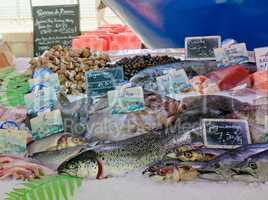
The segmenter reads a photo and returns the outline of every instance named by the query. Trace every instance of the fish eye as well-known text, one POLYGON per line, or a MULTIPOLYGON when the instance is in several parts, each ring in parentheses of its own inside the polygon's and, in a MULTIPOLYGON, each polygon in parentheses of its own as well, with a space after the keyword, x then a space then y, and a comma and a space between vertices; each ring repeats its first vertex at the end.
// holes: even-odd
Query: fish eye
POLYGON ((74 143, 79 143, 80 141, 81 140, 77 137, 73 138, 73 140, 74 143))
POLYGON ((251 161, 251 162, 248 163, 248 167, 249 167, 254 170, 256 170, 258 168, 256 163, 251 161))
POLYGON ((214 167, 217 169, 218 169, 222 166, 218 163, 217 163, 213 165, 215 166, 214 167))
POLYGON ((186 158, 191 158, 192 157, 192 153, 190 152, 185 152, 184 155, 186 158))

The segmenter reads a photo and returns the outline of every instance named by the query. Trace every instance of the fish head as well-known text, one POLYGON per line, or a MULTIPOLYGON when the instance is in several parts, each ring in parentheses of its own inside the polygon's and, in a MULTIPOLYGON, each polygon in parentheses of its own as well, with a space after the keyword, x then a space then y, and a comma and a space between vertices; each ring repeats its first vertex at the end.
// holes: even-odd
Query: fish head
POLYGON ((97 158, 97 153, 91 150, 87 151, 83 152, 76 156, 64 162, 59 166, 57 171, 61 174, 67 174, 71 176, 81 177, 82 178, 97 179, 101 176, 102 170, 101 166, 97 158))
POLYGON ((257 181, 261 181, 265 182, 267 181, 268 173, 268 151, 265 151, 258 154, 252 156, 248 158, 244 161, 235 166, 232 170, 233 170, 235 174, 231 177, 235 180, 240 181, 254 182, 257 181))
POLYGON ((244 161, 236 166, 237 167, 232 168, 232 170, 234 173, 232 176, 233 179, 237 181, 241 181, 252 182, 256 181, 258 178, 258 163, 251 159, 248 159, 244 161))

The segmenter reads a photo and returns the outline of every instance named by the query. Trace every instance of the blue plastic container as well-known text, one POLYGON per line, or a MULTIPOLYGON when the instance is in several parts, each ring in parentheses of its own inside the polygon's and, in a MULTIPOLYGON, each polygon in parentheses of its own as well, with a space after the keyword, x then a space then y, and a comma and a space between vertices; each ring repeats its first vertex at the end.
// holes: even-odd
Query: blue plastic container
POLYGON ((150 47, 155 48, 180 47, 184 47, 184 38, 188 36, 221 35, 223 39, 232 38, 240 42, 246 42, 249 49, 268 45, 268 24, 266 20, 268 17, 268 0, 104 0, 105 3, 142 38, 143 42, 150 47))

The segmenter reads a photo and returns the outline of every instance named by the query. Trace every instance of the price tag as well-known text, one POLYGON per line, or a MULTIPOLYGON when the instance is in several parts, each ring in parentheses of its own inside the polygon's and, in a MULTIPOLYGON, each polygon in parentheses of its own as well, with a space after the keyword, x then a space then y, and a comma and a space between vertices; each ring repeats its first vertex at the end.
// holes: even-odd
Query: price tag
POLYGON ((216 59, 218 66, 219 67, 223 67, 228 66, 234 64, 241 64, 249 62, 249 58, 247 49, 245 43, 240 43, 238 44, 234 44, 230 46, 224 48, 220 48, 214 49, 214 54, 215 52, 216 59))
POLYGON ((203 37, 189 37, 185 38, 185 46, 186 60, 215 60, 215 58, 214 49, 222 47, 221 46, 221 37, 219 36, 207 36, 203 37))
POLYGON ((161 94, 166 95, 172 98, 178 99, 178 100, 183 98, 184 97, 192 94, 196 94, 192 85, 190 82, 186 73, 185 70, 181 69, 182 70, 173 70, 171 71, 167 74, 163 76, 157 77, 157 83, 159 90, 161 94))
POLYGON ((13 129, 0 129, 0 154, 11 154, 20 155, 22 156, 26 154, 27 134, 27 133, 28 132, 19 130, 13 129))
POLYGON ((62 132, 64 130, 62 117, 61 114, 60 110, 56 110, 51 112, 45 113, 43 113, 36 117, 30 120, 30 122, 32 130, 32 136, 33 140, 38 140, 51 135, 62 132))
POLYGON ((113 90, 115 89, 116 85, 123 81, 124 81, 124 75, 123 68, 121 67, 117 67, 115 68, 107 69, 91 71, 86 72, 85 76, 86 76, 87 91, 87 95, 90 96, 99 96, 106 95, 108 91, 113 90))
POLYGON ((132 88, 122 88, 118 90, 109 91, 108 94, 108 100, 109 106, 112 110, 112 114, 121 114, 138 111, 143 110, 144 110, 145 106, 144 99, 144 95, 142 87, 134 87, 132 88))
POLYGON ((254 49, 256 60, 256 62, 258 70, 263 70, 268 69, 268 47, 264 47, 262 48, 258 48, 254 49))
POLYGON ((246 120, 226 119, 203 119, 202 123, 203 125, 203 136, 205 147, 216 148, 232 149, 244 145, 246 145, 251 143, 251 141, 248 123, 246 120))
POLYGON ((44 89, 25 95, 25 97, 24 97, 27 109, 27 113, 30 114, 34 114, 45 109, 49 109, 53 110, 56 106, 57 102, 57 98, 56 93, 53 88, 44 88, 44 89))
POLYGON ((31 91, 36 91, 45 88, 53 88, 57 94, 60 92, 60 84, 59 80, 58 75, 54 73, 55 74, 48 74, 44 76, 39 77, 34 79, 30 79, 29 82, 30 87, 31 91))

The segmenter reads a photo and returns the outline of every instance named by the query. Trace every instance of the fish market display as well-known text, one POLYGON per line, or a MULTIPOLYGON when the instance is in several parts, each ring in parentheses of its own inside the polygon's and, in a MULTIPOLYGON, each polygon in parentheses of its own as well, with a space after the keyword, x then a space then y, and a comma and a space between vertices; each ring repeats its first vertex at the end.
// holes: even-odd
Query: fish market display
POLYGON ((0 155, 0 179, 4 179, 8 177, 12 177, 16 179, 20 179, 27 180, 31 179, 38 178, 45 175, 52 175, 53 171, 49 169, 48 168, 32 162, 32 161, 17 157, 13 156, 5 155, 0 155))
POLYGON ((73 176, 92 178, 101 179, 106 177, 123 175, 126 173, 139 169, 159 160, 163 157, 168 149, 181 144, 185 144, 191 142, 191 136, 185 135, 179 130, 174 131, 165 129, 160 130, 149 134, 145 134, 121 141, 98 146, 90 150, 85 151, 65 162, 58 168, 59 173, 66 173, 73 176))
POLYGON ((70 147, 72 147, 81 145, 86 144, 86 142, 84 138, 76 136, 73 136, 67 133, 62 133, 58 134, 52 135, 40 140, 36 141, 34 141, 28 145, 28 154, 31 155, 36 153, 48 151, 52 151, 64 149, 70 147))
POLYGON ((70 94, 79 95, 79 93, 84 93, 86 88, 85 82, 85 78, 84 73, 89 70, 94 70, 99 69, 104 67, 107 62, 109 62, 109 57, 102 54, 98 55, 90 51, 90 49, 78 49, 78 50, 62 48, 60 45, 55 45, 41 56, 42 57, 35 58, 30 61, 31 67, 32 72, 39 68, 44 66, 50 69, 59 76, 60 84, 63 85, 64 91, 65 93, 70 94))
POLYGON ((125 78, 129 80, 132 77, 140 71, 148 67, 173 63, 180 61, 180 59, 177 59, 173 57, 165 56, 152 56, 149 54, 147 55, 135 56, 131 58, 127 57, 124 58, 118 61, 114 64, 110 65, 107 66, 110 67, 115 67, 122 66, 124 70, 124 72, 125 78))
POLYGON ((0 93, 3 94, 8 91, 12 97, 17 89, 19 94, 26 91, 27 80, 32 89, 24 97, 25 105, 15 101, 8 106, 0 104, 0 179, 12 178, 28 180, 56 173, 66 177, 73 176, 74 179, 101 179, 122 176, 132 172, 137 172, 146 177, 162 181, 177 182, 201 180, 201 182, 211 181, 264 182, 268 181, 268 70, 264 68, 268 62, 264 59, 258 59, 261 55, 256 54, 256 64, 249 57, 244 42, 232 47, 233 39, 222 43, 217 35, 216 37, 187 38, 185 50, 174 49, 136 50, 104 53, 94 52, 89 49, 70 49, 55 45, 41 56, 31 60, 31 67, 27 72, 32 78, 24 74, 11 78, 0 74, 0 93), (217 40, 216 49, 207 47, 208 43, 217 40), (210 54, 215 50, 216 59, 210 54))

